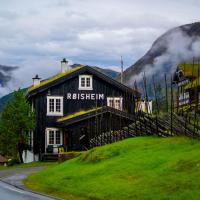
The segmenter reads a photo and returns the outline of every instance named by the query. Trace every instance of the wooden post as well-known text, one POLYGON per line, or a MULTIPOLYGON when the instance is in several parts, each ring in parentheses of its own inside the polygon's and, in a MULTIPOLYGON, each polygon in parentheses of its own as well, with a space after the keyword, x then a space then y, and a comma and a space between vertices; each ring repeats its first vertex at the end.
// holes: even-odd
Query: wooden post
POLYGON ((167 80, 167 76, 165 72, 165 91, 166 105, 166 110, 168 113, 168 93, 167 80))
POLYGON ((156 89, 154 77, 153 75, 153 84, 154 92, 156 103, 156 126, 157 136, 158 134, 158 114, 159 112, 158 107, 158 103, 156 89))
POLYGON ((173 85, 172 87, 173 82, 172 75, 171 78, 171 117, 170 115, 171 123, 171 133, 172 135, 173 127, 173 85))

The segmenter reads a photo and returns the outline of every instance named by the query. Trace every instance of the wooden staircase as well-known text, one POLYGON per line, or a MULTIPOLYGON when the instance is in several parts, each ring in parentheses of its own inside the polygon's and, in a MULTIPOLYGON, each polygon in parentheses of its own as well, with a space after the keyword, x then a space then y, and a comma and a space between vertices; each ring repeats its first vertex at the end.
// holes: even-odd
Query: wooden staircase
POLYGON ((58 154, 47 153, 43 153, 45 154, 42 154, 42 159, 40 160, 45 161, 58 161, 58 154))
POLYGON ((194 137, 194 134, 190 124, 183 118, 179 116, 174 113, 170 113, 162 116, 155 116, 144 113, 141 112, 136 115, 135 121, 127 126, 122 128, 121 130, 113 131, 112 130, 96 135, 91 139, 90 140, 90 147, 102 146, 103 145, 119 141, 127 138, 139 136, 155 135, 163 137, 166 137, 176 135, 186 135, 190 137, 194 137))

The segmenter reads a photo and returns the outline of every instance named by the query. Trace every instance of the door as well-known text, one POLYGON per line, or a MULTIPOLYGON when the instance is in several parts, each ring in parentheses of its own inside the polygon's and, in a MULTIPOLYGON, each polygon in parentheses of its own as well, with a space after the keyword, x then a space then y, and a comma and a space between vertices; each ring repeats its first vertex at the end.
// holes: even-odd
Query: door
POLYGON ((46 131, 46 153, 58 153, 58 146, 59 148, 62 144, 63 146, 63 141, 62 130, 61 130, 57 128, 47 128, 46 131))

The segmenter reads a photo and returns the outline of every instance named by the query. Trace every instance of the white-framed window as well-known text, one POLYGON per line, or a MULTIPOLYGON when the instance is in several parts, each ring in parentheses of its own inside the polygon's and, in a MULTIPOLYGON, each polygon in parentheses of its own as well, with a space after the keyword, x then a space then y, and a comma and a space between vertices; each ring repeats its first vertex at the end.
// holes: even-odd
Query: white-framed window
POLYGON ((50 116, 63 116, 63 97, 59 96, 47 96, 47 115, 50 116))
POLYGON ((189 102, 189 97, 190 99, 189 92, 184 92, 186 93, 181 93, 179 96, 179 104, 180 106, 186 104, 190 103, 189 102))
POLYGON ((79 75, 79 90, 93 90, 93 79, 92 75, 79 75))
POLYGON ((122 110, 122 104, 123 98, 121 97, 107 97, 107 106, 112 107, 119 110, 122 110))
POLYGON ((57 146, 62 145, 63 141, 62 135, 62 131, 60 129, 56 128, 46 128, 46 143, 47 147, 49 145, 53 145, 54 147, 57 146))

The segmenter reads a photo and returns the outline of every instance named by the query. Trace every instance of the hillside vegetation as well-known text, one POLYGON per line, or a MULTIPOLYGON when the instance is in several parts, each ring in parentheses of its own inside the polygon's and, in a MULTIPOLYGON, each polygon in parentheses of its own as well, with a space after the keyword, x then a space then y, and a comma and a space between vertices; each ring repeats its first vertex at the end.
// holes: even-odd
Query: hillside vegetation
POLYGON ((182 137, 159 138, 157 137, 139 137, 129 139, 119 142, 101 147, 96 148, 84 153, 79 157, 50 168, 41 172, 32 175, 25 180, 25 184, 32 189, 49 194, 56 195, 66 199, 106 199, 110 200, 145 199, 199 199, 200 193, 200 141, 182 137))
MULTIPOLYGON (((0 98, 0 112, 2 112, 7 103, 13 99, 14 92, 10 93, 0 98)), ((26 88, 22 89, 23 92, 26 93, 27 89, 28 88, 26 88)))

